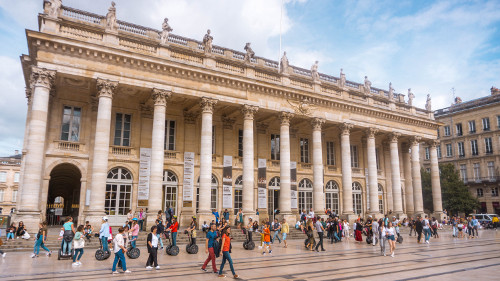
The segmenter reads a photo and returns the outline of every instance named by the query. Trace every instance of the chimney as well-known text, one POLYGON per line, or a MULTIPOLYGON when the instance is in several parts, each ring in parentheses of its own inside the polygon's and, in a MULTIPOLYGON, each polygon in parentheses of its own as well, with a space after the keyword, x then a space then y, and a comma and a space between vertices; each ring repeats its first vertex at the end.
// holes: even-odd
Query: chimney
POLYGON ((13 155, 18 155, 19 154, 19 150, 15 150, 15 154, 13 155))

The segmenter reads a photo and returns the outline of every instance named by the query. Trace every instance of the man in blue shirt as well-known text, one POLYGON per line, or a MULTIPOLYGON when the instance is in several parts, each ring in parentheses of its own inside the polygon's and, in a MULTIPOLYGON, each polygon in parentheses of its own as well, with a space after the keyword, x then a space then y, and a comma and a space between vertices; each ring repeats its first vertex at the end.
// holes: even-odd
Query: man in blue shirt
POLYGON ((206 248, 205 252, 209 254, 201 269, 203 271, 207 272, 206 268, 209 262, 212 261, 212 268, 214 273, 218 272, 216 268, 216 260, 214 248, 214 243, 217 237, 216 226, 215 224, 211 224, 211 230, 207 232, 206 239, 206 248))
POLYGON ((479 223, 475 216, 473 216, 472 223, 472 231, 473 237, 477 238, 478 236, 478 231, 479 223))
POLYGON ((215 217, 217 227, 219 224, 219 215, 218 211, 214 211, 213 214, 215 217))
POLYGON ((105 215, 102 219, 103 224, 102 222, 101 228, 99 232, 99 237, 102 243, 103 249, 104 252, 109 251, 108 248, 108 238, 110 235, 110 230, 108 222, 108 219, 105 215))

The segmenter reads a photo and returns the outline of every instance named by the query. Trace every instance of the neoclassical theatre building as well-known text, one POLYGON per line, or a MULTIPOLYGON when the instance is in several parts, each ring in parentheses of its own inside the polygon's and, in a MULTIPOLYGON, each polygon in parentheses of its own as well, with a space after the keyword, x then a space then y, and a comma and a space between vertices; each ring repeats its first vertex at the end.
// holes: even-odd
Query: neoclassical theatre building
POLYGON ((369 215, 379 216, 390 212, 401 217, 423 213, 418 146, 424 142, 429 144, 435 214, 442 213, 436 144, 438 123, 434 119, 429 99, 426 110, 412 106, 413 94, 408 90, 408 96, 372 87, 367 78, 363 84, 348 81, 343 73, 336 77, 317 72, 317 63, 308 70, 289 65, 286 55, 278 62, 256 56, 248 43, 242 52, 213 45, 210 32, 200 41, 172 34, 167 19, 159 30, 117 20, 114 3, 103 16, 60 5, 61 1, 44 1, 44 10, 39 15, 39 31, 26 30, 29 55, 21 56, 26 85, 28 108, 16 219, 32 225, 46 219, 55 224, 70 215, 80 222, 90 220, 95 226, 106 213, 114 225, 124 224, 128 211, 147 210, 149 224, 155 219, 158 211, 171 207, 184 224, 195 214, 201 222, 213 219, 212 211, 231 210, 232 222, 238 209, 242 208, 244 215, 262 220, 269 217, 276 208, 292 224, 298 218, 299 210, 312 208, 319 215, 328 208, 351 220, 369 215))

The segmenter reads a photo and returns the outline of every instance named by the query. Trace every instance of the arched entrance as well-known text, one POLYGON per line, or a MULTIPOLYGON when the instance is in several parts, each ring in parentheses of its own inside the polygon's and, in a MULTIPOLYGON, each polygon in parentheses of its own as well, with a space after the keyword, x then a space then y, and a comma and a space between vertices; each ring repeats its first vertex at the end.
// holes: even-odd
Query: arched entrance
POLYGON ((60 164, 53 168, 50 174, 50 178, 48 191, 47 202, 46 219, 49 225, 58 225, 63 223, 67 216, 72 216, 76 225, 77 223, 79 212, 81 177, 81 172, 75 165, 67 163, 60 164))

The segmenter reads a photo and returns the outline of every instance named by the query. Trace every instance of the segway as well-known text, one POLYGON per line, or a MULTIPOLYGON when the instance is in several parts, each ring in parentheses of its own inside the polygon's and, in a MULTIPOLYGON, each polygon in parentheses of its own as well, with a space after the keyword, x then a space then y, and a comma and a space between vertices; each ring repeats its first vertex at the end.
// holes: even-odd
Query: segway
MULTIPOLYGON (((74 249, 71 250, 71 253, 63 253, 63 249, 64 241, 63 242, 62 240, 60 249, 58 251, 58 260, 63 260, 72 259, 74 254, 74 249)), ((71 243, 73 242, 68 242, 71 243)))
POLYGON ((186 246, 186 249, 187 253, 192 254, 197 254, 198 252, 198 246, 194 243, 193 242, 192 237, 190 232, 186 230, 185 233, 186 234, 188 235, 189 242, 186 246))
POLYGON ((179 247, 177 246, 172 245, 172 240, 171 235, 166 235, 169 242, 169 246, 168 244, 166 248, 166 253, 171 256, 177 256, 179 252, 179 247))
POLYGON ((136 247, 133 247, 131 242, 133 241, 129 240, 127 250, 127 256, 131 259, 136 259, 140 257, 140 249, 136 247))
POLYGON ((249 239, 249 231, 246 230, 248 229, 243 229, 243 232, 246 236, 246 241, 243 242, 243 246, 245 250, 253 250, 255 247, 255 243, 249 239))
POLYGON ((110 257, 111 253, 108 247, 108 250, 106 251, 103 250, 102 239, 99 239, 100 244, 100 248, 95 252, 95 257, 98 261, 102 261, 108 259, 110 257))

